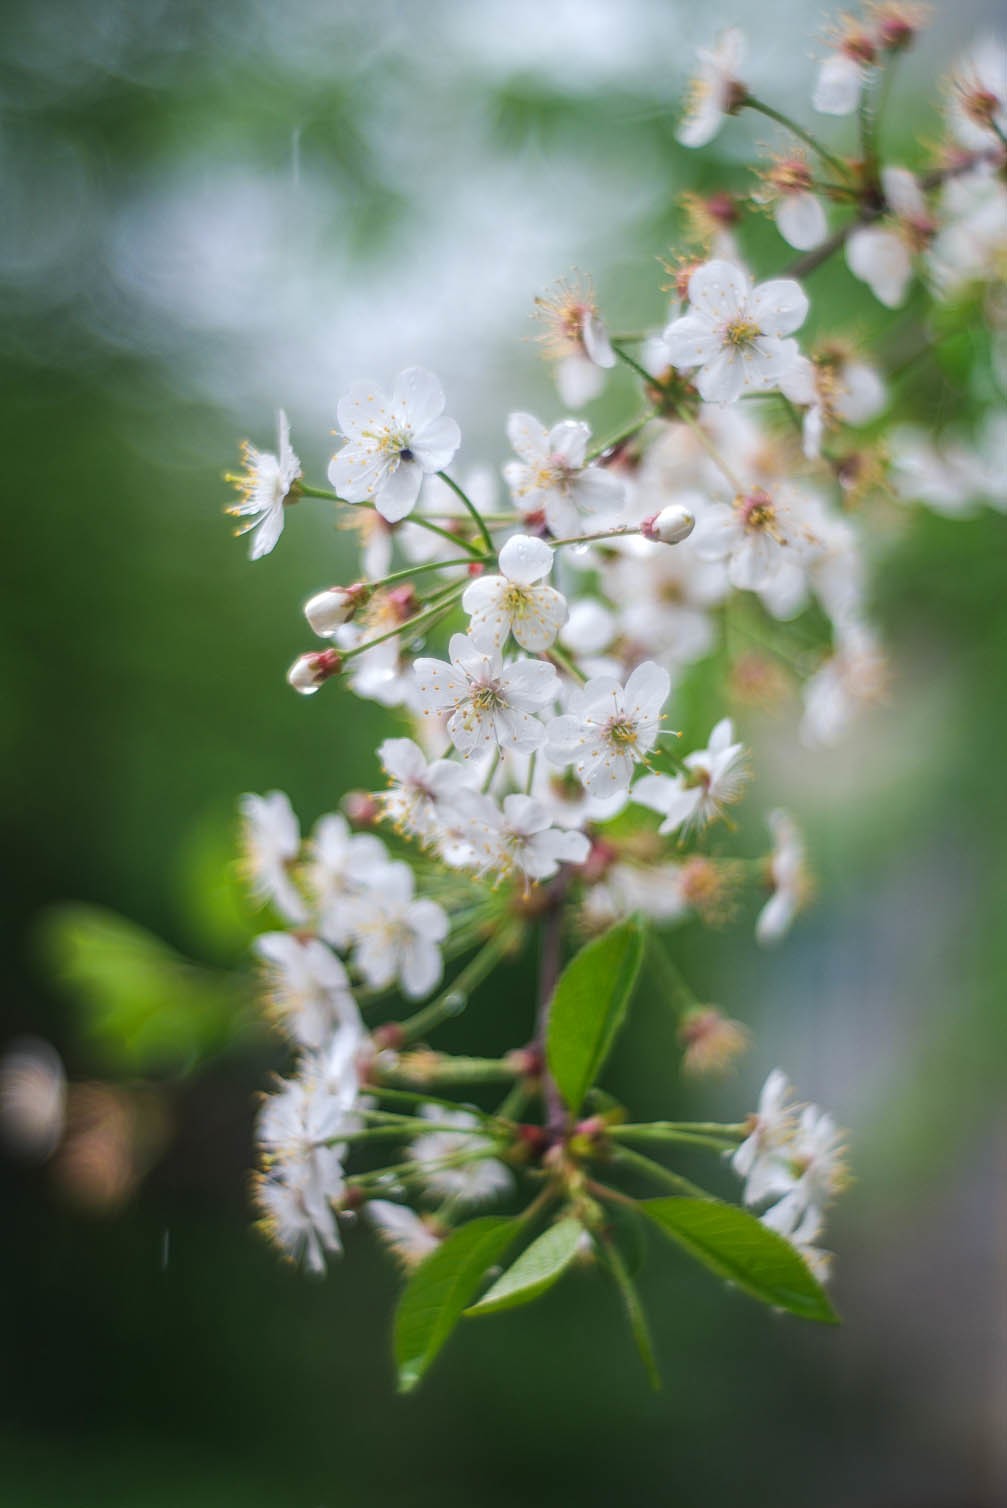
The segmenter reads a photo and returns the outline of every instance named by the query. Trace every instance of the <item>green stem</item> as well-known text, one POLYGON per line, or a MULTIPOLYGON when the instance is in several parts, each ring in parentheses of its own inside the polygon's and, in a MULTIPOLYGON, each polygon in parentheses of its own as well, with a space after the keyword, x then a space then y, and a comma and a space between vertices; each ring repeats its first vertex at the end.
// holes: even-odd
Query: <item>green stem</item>
POLYGON ((444 471, 439 471, 438 475, 454 492, 459 498, 470 514, 482 536, 487 552, 492 555, 494 551, 494 544, 486 524, 481 515, 464 490, 444 471))
MULTIPOLYGON (((422 1080, 440 1084, 476 1085, 482 1083, 495 1083, 508 1082, 519 1076, 519 1069, 506 1059, 489 1059, 469 1057, 444 1057, 422 1070, 422 1080)), ((415 1083, 418 1076, 409 1075, 408 1067, 404 1068, 387 1070, 387 1077, 395 1083, 400 1079, 407 1083, 415 1083)), ((384 1091, 379 1085, 379 1093, 384 1091)))
POLYGON ((618 358, 633 370, 652 388, 655 383, 655 379, 651 373, 613 341, 612 348, 618 358))
POLYGON ((695 1132, 679 1130, 657 1122, 650 1125, 635 1125, 612 1127, 608 1134, 616 1140, 630 1139, 699 1146, 722 1152, 737 1145, 737 1137, 712 1136, 695 1132))
MULTIPOLYGON (((423 514, 413 513, 407 516, 409 522, 436 534, 456 547, 467 551, 469 555, 477 559, 483 559, 483 550, 433 522, 423 514)), ((334 502, 348 508, 363 508, 378 512, 376 503, 368 501, 352 503, 330 490, 319 488, 300 481, 299 486, 300 495, 334 502)), ((488 540, 489 552, 493 552, 492 540, 488 540)), ((396 525, 389 525, 393 531, 396 525)))
POLYGON ((703 428, 701 423, 684 406, 680 405, 676 407, 676 417, 691 430, 737 495, 743 494, 745 489, 737 476, 721 455, 715 444, 703 428))
POLYGON ((711 1198, 707 1192, 689 1180, 647 1157, 626 1147, 620 1147, 612 1158, 618 1165, 641 1174, 680 1194, 703 1198, 711 1198))
POLYGON ((341 657, 345 662, 393 638, 401 636, 415 637, 415 630, 432 622, 450 608, 463 591, 466 584, 452 586, 437 603, 405 621, 400 625, 374 638, 343 652, 341 657))
POLYGON ((815 136, 789 117, 750 94, 744 101, 744 106, 761 114, 781 125, 801 140, 826 163, 844 179, 848 179, 851 171, 843 162, 831 153, 819 142, 815 136))
POLYGON ((426 1032, 452 1016, 459 1014, 467 1002, 467 998, 483 981, 510 948, 514 937, 513 932, 505 927, 489 939, 480 952, 476 954, 434 1001, 400 1024, 405 1044, 416 1041, 426 1032))
POLYGON ((638 525, 625 525, 594 533, 551 540, 552 548, 581 545, 602 540, 639 534, 640 530, 638 525))
MULTIPOLYGON (((404 568, 378 580, 367 584, 377 589, 382 589, 397 583, 428 572, 455 567, 468 567, 477 563, 470 555, 458 558, 441 561, 431 561, 404 568)), ((483 557, 484 560, 489 560, 493 557, 483 557)))
POLYGON ((621 445, 639 433, 654 416, 654 410, 650 409, 628 427, 624 429, 614 436, 592 447, 587 453, 586 461, 592 461, 605 452, 621 445))

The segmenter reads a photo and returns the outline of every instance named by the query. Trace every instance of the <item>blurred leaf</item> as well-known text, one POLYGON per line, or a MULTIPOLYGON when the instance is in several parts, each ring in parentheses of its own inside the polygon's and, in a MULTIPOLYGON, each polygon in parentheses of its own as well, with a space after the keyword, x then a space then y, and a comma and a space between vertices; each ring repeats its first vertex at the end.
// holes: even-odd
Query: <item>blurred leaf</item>
POLYGON ((629 1271, 623 1262, 620 1254, 612 1244, 606 1244, 605 1251, 607 1265, 621 1293, 632 1335, 654 1392, 661 1389, 661 1378, 644 1309, 638 1293, 629 1271))
POLYGON ((448 1338, 487 1272, 504 1254, 521 1229, 521 1219, 493 1216, 476 1218, 457 1229, 415 1269, 401 1296, 395 1317, 394 1346, 399 1392, 409 1392, 420 1382, 448 1338))
POLYGON ((547 1039, 547 1058, 550 1071, 569 1108, 576 1113, 605 1062, 628 1004, 642 962, 644 934, 640 922, 633 916, 586 945, 567 966, 558 982, 550 1009, 547 1039))
POLYGON ((179 901, 187 927, 186 938, 192 938, 197 949, 224 960, 245 955, 253 939, 263 926, 261 909, 253 904, 236 857, 238 846, 237 819, 233 811, 222 817, 218 812, 193 824, 185 836, 178 854, 179 901))
POLYGON ((550 1288, 562 1275, 575 1257, 584 1229, 579 1220, 567 1218, 556 1223, 535 1240, 494 1284, 479 1302, 466 1311, 470 1315, 496 1312, 516 1307, 533 1301, 550 1288))
POLYGON ((787 1241, 743 1209, 711 1199, 672 1197, 642 1201, 639 1209, 667 1235, 708 1268, 761 1301, 809 1320, 833 1324, 839 1321, 824 1290, 801 1257, 787 1241))
POLYGON ((250 984, 237 975, 216 972, 190 963, 153 934, 114 913, 86 905, 66 905, 45 913, 39 933, 44 964, 77 1006, 84 1035, 111 1067, 127 1072, 186 1071, 248 1032, 250 984))

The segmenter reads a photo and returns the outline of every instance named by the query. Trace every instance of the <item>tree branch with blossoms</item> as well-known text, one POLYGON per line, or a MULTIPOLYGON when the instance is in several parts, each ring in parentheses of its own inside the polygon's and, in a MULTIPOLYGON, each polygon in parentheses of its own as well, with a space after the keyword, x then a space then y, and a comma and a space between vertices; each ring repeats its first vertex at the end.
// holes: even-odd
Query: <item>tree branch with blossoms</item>
POLYGON ((258 560, 278 544, 290 505, 310 498, 383 525, 361 579, 313 591, 303 611, 325 647, 301 654, 287 677, 306 696, 332 681, 390 711, 398 727, 376 750, 386 786, 352 794, 305 839, 283 793, 243 798, 245 864, 254 892, 278 922, 257 941, 270 1014, 299 1056, 260 1112, 257 1198, 264 1228, 287 1254, 318 1273, 341 1247, 341 1224, 361 1210, 408 1272, 395 1326, 399 1385, 416 1386, 459 1321, 537 1300, 574 1264, 594 1264, 613 1281, 651 1379, 658 1373, 621 1235, 627 1217, 658 1230, 688 1256, 770 1307, 832 1323, 823 1224, 847 1177, 844 1138, 827 1112, 797 1101, 782 1071, 770 1071, 756 1109, 733 1122, 639 1121, 602 1086, 609 1055, 643 980, 674 1014, 686 1072, 724 1072, 750 1043, 746 1028, 696 995, 676 960, 674 929, 691 920, 713 929, 749 913, 760 945, 780 943, 811 895, 804 840, 790 813, 767 812, 768 843, 741 830, 732 813, 747 793, 754 760, 727 706, 774 703, 796 688, 803 702, 800 736, 809 751, 834 743, 887 686, 884 654, 868 615, 869 568, 883 547, 876 506, 894 497, 955 514, 982 497, 1004 506, 1003 469, 981 439, 963 452, 892 426, 884 357, 841 336, 805 339, 814 304, 802 280, 837 253, 886 311, 901 308, 915 284, 932 312, 968 297, 1000 319, 992 288, 1003 249, 1004 51, 983 43, 952 74, 939 161, 912 168, 885 160, 882 127, 895 62, 924 22, 917 7, 883 3, 841 23, 812 89, 817 113, 859 120, 855 142, 829 142, 747 89, 742 34, 731 29, 701 59, 678 139, 699 148, 745 109, 769 119, 784 137, 745 204, 724 190, 686 205, 690 228, 669 262, 673 303, 661 329, 611 338, 591 285, 578 278, 536 301, 563 406, 573 410, 594 399, 617 367, 639 387, 643 412, 600 445, 583 419, 509 415, 504 509, 486 472, 456 472, 462 438, 438 378, 419 366, 400 373, 389 390, 360 380, 336 404, 341 443, 328 468, 331 491, 305 480, 282 413, 275 455, 246 445, 236 513, 258 560), (538 1001, 511 1000, 508 1048, 496 1059, 447 1054, 428 1040, 531 944, 539 951, 538 1001), (798 261, 757 281, 741 248, 745 215, 769 212, 798 261), (641 1149, 708 1154, 714 1184, 725 1160, 740 1182, 740 1203, 727 1201, 641 1149), (669 725, 697 683, 719 711, 704 742, 669 725), (356 1153, 379 1161, 349 1174, 356 1153))

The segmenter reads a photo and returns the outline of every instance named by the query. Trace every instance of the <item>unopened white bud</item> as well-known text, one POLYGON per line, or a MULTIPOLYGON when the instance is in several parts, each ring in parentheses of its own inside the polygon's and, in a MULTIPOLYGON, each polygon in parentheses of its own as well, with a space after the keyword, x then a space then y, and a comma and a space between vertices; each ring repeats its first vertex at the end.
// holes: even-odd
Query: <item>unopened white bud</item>
POLYGON ((644 520, 640 525, 640 533, 649 540, 672 545, 684 541, 692 532, 695 525, 695 516, 691 510, 683 505, 677 504, 667 506, 658 513, 644 520))
POLYGON ((327 650, 316 653, 303 654, 294 662, 287 674, 288 683, 302 695, 312 695, 327 680, 340 672, 342 665, 342 657, 335 650, 327 650))
POLYGON ((315 594, 304 604, 304 614, 312 630, 321 637, 327 637, 333 634, 353 617, 364 596, 363 589, 355 586, 349 588, 334 586, 315 594))

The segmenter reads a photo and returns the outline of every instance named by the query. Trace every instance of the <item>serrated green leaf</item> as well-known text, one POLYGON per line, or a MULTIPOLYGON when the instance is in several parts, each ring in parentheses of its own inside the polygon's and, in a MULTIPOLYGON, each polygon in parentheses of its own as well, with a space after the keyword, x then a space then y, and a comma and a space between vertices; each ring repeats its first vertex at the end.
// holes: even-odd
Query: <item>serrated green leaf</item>
POLYGON ((493 1285, 478 1303, 466 1310, 467 1315, 480 1315, 512 1308, 531 1302, 551 1287, 562 1275, 575 1257, 584 1229, 581 1222, 571 1217, 559 1221, 537 1238, 493 1285))
POLYGON ((408 1393, 421 1381, 477 1290, 488 1269, 500 1260, 523 1226, 520 1218, 489 1216, 477 1218, 456 1229, 414 1270, 400 1298, 395 1317, 394 1348, 399 1390, 408 1393))
POLYGON ((641 1201, 639 1208, 659 1228, 709 1269, 763 1302, 809 1320, 833 1324, 839 1321, 825 1292, 807 1264, 791 1244, 744 1209, 712 1199, 673 1197, 641 1201))
POLYGON ((626 1011, 643 957, 644 934, 640 922, 631 916, 585 946, 568 965, 559 980, 551 1003, 546 1046, 549 1070, 569 1108, 576 1113, 605 1061, 626 1011))

